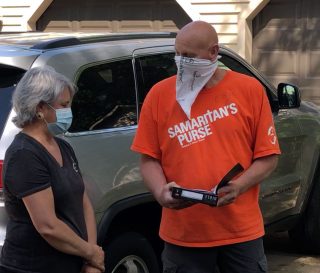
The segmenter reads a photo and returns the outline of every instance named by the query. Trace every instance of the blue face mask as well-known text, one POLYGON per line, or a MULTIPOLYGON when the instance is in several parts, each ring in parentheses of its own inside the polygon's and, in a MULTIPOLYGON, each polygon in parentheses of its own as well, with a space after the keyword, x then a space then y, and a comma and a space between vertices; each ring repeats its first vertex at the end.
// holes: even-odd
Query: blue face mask
POLYGON ((47 123, 48 129, 51 133, 52 135, 56 135, 65 133, 70 127, 72 123, 72 117, 73 119, 71 108, 66 108, 56 109, 52 107, 52 106, 48 104, 56 113, 56 122, 51 123, 47 123))

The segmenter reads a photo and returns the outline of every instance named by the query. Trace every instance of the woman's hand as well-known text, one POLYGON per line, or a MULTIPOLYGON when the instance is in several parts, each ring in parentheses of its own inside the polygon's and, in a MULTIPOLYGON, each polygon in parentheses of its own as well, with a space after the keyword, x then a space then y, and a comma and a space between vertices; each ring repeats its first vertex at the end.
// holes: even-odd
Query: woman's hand
POLYGON ((104 261, 104 252, 100 246, 96 245, 92 245, 92 253, 90 257, 89 257, 87 261, 89 265, 98 269, 102 272, 106 271, 105 270, 104 261))
POLYGON ((105 271, 102 271, 99 269, 87 263, 85 264, 84 264, 82 268, 81 273, 102 273, 105 271))

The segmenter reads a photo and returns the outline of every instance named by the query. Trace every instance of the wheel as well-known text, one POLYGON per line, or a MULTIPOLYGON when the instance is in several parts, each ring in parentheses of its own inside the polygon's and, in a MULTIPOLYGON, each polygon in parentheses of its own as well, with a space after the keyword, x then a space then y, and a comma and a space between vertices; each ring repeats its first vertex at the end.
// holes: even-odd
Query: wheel
POLYGON ((320 254, 320 193, 320 182, 316 181, 307 206, 306 210, 297 225, 291 230, 289 230, 289 236, 296 242, 297 242, 302 251, 314 254, 320 254))
POLYGON ((105 249, 105 273, 160 273, 158 261, 154 251, 152 247, 145 237, 137 233, 132 232, 128 232, 120 235, 114 239, 109 243, 106 244, 105 249))

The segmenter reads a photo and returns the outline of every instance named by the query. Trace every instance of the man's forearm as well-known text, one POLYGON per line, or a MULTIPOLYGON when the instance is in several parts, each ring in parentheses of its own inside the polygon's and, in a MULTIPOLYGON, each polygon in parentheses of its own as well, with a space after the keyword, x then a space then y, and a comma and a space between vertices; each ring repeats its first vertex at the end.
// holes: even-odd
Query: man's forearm
POLYGON ((149 190, 154 196, 158 201, 161 194, 162 186, 164 186, 167 182, 161 166, 159 161, 147 155, 143 155, 141 156, 140 167, 142 176, 145 184, 149 190))
POLYGON ((276 168, 278 160, 278 155, 269 155, 271 156, 262 157, 255 160, 252 164, 237 180, 238 185, 242 185, 241 186, 240 194, 245 192, 250 188, 255 185, 259 183, 269 176, 273 171, 276 168))

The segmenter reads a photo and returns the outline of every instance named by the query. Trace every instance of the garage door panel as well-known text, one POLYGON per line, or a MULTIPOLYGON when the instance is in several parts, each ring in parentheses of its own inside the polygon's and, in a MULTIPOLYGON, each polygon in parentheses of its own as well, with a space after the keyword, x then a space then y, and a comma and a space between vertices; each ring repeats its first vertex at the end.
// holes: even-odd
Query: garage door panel
POLYGON ((313 30, 305 31, 304 35, 302 36, 303 38, 303 46, 302 50, 305 51, 314 51, 312 50, 318 51, 320 48, 320 31, 317 30, 320 29, 320 26, 313 30))
POLYGON ((86 32, 112 32, 112 24, 111 22, 100 20, 102 21, 97 20, 95 21, 82 21, 78 22, 79 26, 78 27, 79 30, 86 32))
POLYGON ((312 80, 312 79, 316 80, 320 80, 320 61, 319 63, 320 57, 320 50, 318 51, 310 51, 306 53, 307 55, 307 57, 305 63, 306 71, 305 76, 306 80, 312 80))
POLYGON ((54 0, 37 22, 37 30, 44 31, 81 31, 100 32, 104 30, 110 32, 156 31, 175 31, 191 21, 191 19, 175 0, 141 0, 137 1, 133 0, 111 0, 107 1, 103 0, 54 0))
MULTIPOLYGON (((315 18, 309 18, 307 21, 306 29, 309 30, 320 29, 320 20, 315 18)), ((320 6, 319 8, 319 13, 320 11, 320 6)))
MULTIPOLYGON (((75 8, 77 9, 79 14, 81 9, 81 17, 84 21, 87 20, 89 21, 94 15, 95 20, 98 21, 104 20, 107 18, 113 18, 114 14, 113 13, 113 8, 111 4, 103 4, 101 3, 89 8, 88 5, 80 5, 79 8, 75 8)), ((51 16, 55 16, 55 12, 54 9, 51 16)), ((73 15, 72 18, 69 19, 71 20, 76 18, 73 15)), ((77 17, 79 16, 78 14, 77 17)))
POLYGON ((320 1, 312 0, 271 0, 267 5, 253 21, 253 63, 258 69, 262 69, 265 75, 275 84, 285 81, 298 85, 300 88, 304 99, 310 100, 316 103, 320 104, 320 89, 319 91, 320 82, 320 1))
POLYGON ((60 20, 62 21, 53 21, 49 22, 48 27, 49 30, 53 32, 64 32, 69 31, 67 32, 72 32, 73 28, 72 27, 73 23, 69 21, 64 21, 60 20))
POLYGON ((319 20, 320 3, 319 0, 306 0, 308 1, 304 1, 304 5, 308 8, 304 11, 306 11, 306 16, 311 23, 314 20, 312 19, 319 20))
POLYGON ((300 84, 300 80, 297 76, 293 75, 278 75, 276 76, 269 76, 269 79, 272 84, 276 87, 277 87, 279 83, 290 83, 296 85, 300 84))
POLYGON ((302 29, 298 28, 275 29, 275 28, 270 29, 264 28, 256 35, 255 40, 254 47, 260 50, 267 50, 265 49, 274 50, 288 49, 291 50, 298 50, 300 46, 301 40, 300 40, 302 29))
POLYGON ((282 51, 277 52, 273 51, 272 53, 267 51, 260 53, 260 57, 258 62, 257 63, 261 72, 270 76, 289 75, 290 77, 294 76, 296 77, 298 73, 297 66, 298 68, 297 53, 293 51, 291 52, 280 52, 282 51))
POLYGON ((144 31, 152 31, 154 30, 152 21, 140 20, 132 20, 132 21, 123 20, 119 22, 119 31, 124 32, 144 31))
POLYGON ((177 28, 175 22, 172 20, 162 20, 157 22, 159 26, 159 31, 173 31, 171 32, 177 31, 177 28))
POLYGON ((276 1, 271 1, 256 18, 254 23, 261 25, 260 29, 265 27, 272 28, 279 28, 283 27, 288 28, 294 28, 300 24, 301 18, 301 1, 288 0, 276 1))
POLYGON ((160 5, 159 6, 157 10, 158 14, 157 16, 159 19, 160 20, 172 20, 172 19, 177 17, 177 7, 176 3, 170 2, 172 1, 166 1, 168 2, 164 2, 160 5))
POLYGON ((126 17, 131 19, 132 20, 151 20, 153 17, 153 7, 152 3, 144 2, 140 3, 135 1, 129 1, 131 2, 126 2, 122 3, 117 6, 117 18, 124 18, 126 17), (143 9, 143 13, 141 12, 143 9))
POLYGON ((301 98, 304 100, 311 101, 316 104, 319 105, 320 105, 320 95, 319 90, 317 90, 313 88, 308 88, 308 83, 306 83, 306 86, 302 81, 301 86, 301 90, 302 90, 301 94, 301 98))

